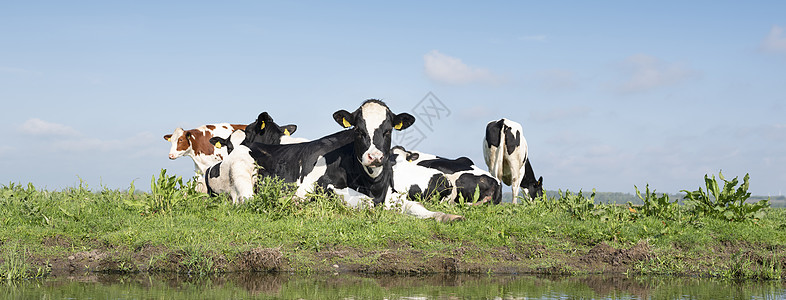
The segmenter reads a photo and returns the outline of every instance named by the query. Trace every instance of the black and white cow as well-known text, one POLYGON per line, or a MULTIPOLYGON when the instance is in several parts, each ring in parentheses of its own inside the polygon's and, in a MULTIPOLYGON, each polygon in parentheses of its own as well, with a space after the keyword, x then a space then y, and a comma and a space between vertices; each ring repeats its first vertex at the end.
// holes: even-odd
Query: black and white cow
POLYGON ((246 138, 246 133, 242 130, 236 130, 228 138, 214 137, 209 140, 217 148, 224 148, 228 153, 222 161, 215 164, 206 170, 204 177, 208 193, 212 196, 228 193, 234 204, 242 203, 247 199, 253 197, 257 172, 253 159, 250 154, 251 150, 242 143, 246 138))
POLYGON ((431 187, 432 183, 423 181, 423 174, 429 174, 436 172, 442 174, 447 181, 450 189, 442 199, 444 201, 458 201, 461 196, 466 202, 477 201, 475 204, 490 202, 497 204, 501 201, 501 185, 500 181, 487 172, 479 168, 467 157, 461 157, 457 159, 449 159, 417 151, 408 151, 401 146, 397 146, 393 149, 397 162, 394 168, 394 182, 400 180, 407 182, 421 179, 419 185, 431 187), (397 168, 406 167, 404 173, 397 173, 397 168), (474 200, 476 190, 478 190, 478 198, 474 200))
POLYGON ((438 170, 425 167, 419 165, 413 161, 417 154, 413 154, 407 151, 402 146, 394 146, 392 150, 391 160, 393 164, 392 168, 393 172, 393 187, 395 191, 407 193, 410 200, 424 199, 430 199, 437 196, 440 200, 448 199, 453 191, 453 186, 449 181, 445 174, 438 170))
POLYGON ((380 100, 367 100, 354 112, 339 110, 333 114, 334 120, 345 128, 350 128, 313 141, 296 144, 280 145, 272 145, 254 142, 246 143, 259 168, 259 175, 264 176, 277 176, 287 182, 297 183, 297 196, 303 198, 317 186, 330 190, 342 196, 349 207, 360 207, 381 204, 387 209, 398 209, 402 212, 421 218, 433 218, 440 221, 463 220, 462 216, 430 211, 417 202, 411 201, 400 195, 394 193, 392 187, 392 169, 390 159, 392 130, 404 130, 415 122, 415 118, 408 113, 395 114, 380 100))
POLYGON ((277 125, 267 112, 262 112, 255 121, 245 126, 245 130, 235 130, 228 138, 216 137, 209 138, 210 144, 226 153, 224 159, 208 168, 205 172, 204 179, 207 191, 212 196, 228 193, 235 205, 253 197, 257 171, 249 149, 244 142, 249 141, 264 144, 287 144, 308 141, 301 138, 294 138, 290 136, 298 127, 293 124, 282 126, 277 125))
POLYGON ((497 121, 492 121, 488 123, 483 146, 483 150, 485 161, 491 174, 500 179, 506 184, 511 186, 513 194, 513 204, 517 203, 519 188, 523 188, 526 196, 532 199, 542 196, 543 192, 542 187, 542 176, 536 181, 528 157, 528 145, 522 133, 522 126, 515 122, 504 118, 497 121))
POLYGON ((293 124, 282 126, 278 126, 267 112, 263 112, 258 115, 256 120, 245 127, 246 139, 247 142, 251 143, 255 142, 269 144, 290 144, 304 142, 309 140, 302 138, 295 138, 291 136, 297 129, 297 125, 293 124))

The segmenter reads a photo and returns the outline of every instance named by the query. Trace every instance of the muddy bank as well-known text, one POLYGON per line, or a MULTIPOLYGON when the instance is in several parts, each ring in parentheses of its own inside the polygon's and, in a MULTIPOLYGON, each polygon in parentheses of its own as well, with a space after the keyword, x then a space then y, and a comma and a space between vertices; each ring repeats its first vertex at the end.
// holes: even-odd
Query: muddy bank
POLYGON ((771 265, 780 269, 786 268, 786 256, 764 257, 755 245, 727 243, 716 249, 712 249, 713 256, 685 256, 677 249, 659 249, 655 251, 645 240, 627 248, 615 248, 604 242, 582 249, 556 250, 540 245, 515 244, 509 247, 483 248, 467 243, 448 252, 426 252, 414 249, 406 245, 393 245, 387 248, 370 250, 343 246, 326 247, 320 251, 305 251, 297 247, 255 248, 230 255, 208 251, 197 253, 174 249, 159 245, 146 245, 133 249, 127 247, 102 244, 96 241, 92 243, 93 249, 82 251, 68 251, 72 244, 65 238, 58 236, 42 240, 43 246, 52 251, 42 251, 49 254, 27 254, 25 260, 35 268, 48 268, 52 274, 77 274, 94 272, 107 273, 168 272, 192 274, 203 274, 237 272, 335 273, 404 274, 458 273, 477 274, 487 273, 506 274, 633 274, 644 272, 657 273, 656 268, 668 262, 670 268, 659 271, 672 274, 711 276, 730 271, 732 260, 749 259, 747 267, 755 269, 757 260, 763 267, 769 261, 771 265))

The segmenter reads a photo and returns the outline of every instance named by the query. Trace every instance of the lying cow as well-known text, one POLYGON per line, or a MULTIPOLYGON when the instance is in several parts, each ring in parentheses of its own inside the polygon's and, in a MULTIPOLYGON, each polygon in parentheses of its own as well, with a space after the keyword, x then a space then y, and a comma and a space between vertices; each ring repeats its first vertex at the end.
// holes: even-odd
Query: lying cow
MULTIPOLYGON (((501 201, 501 183, 489 173, 479 168, 467 157, 463 157, 456 159, 448 159, 416 151, 408 151, 401 146, 397 146, 392 149, 396 160, 394 167, 394 183, 399 186, 398 180, 406 184, 433 189, 432 182, 423 180, 424 175, 437 173, 447 180, 448 190, 441 190, 442 201, 458 201, 461 196, 466 202, 477 201, 475 204, 490 202, 497 204, 501 201), (476 190, 478 190, 478 198, 474 199, 476 190), (402 169, 406 172, 397 172, 402 169)), ((431 174, 432 178, 439 178, 431 174)))
POLYGON ((398 192, 407 193, 410 200, 416 200, 420 199, 424 200, 436 197, 441 200, 447 200, 453 192, 454 188, 444 173, 438 170, 424 167, 412 162, 412 155, 404 150, 402 146, 394 146, 392 150, 393 189, 398 192))
POLYGON ((497 121, 492 121, 487 124, 483 148, 485 161, 491 174, 500 179, 506 184, 511 186, 513 194, 513 204, 517 203, 519 188, 523 188, 526 196, 532 199, 542 196, 543 192, 542 187, 542 176, 536 181, 528 157, 528 146, 526 140, 522 134, 522 126, 515 122, 504 118, 497 121))
POLYGON ((392 170, 389 158, 391 149, 391 133, 393 129, 404 130, 415 122, 415 118, 407 113, 393 114, 383 102, 376 100, 367 100, 355 111, 351 113, 344 110, 339 110, 333 114, 334 120, 343 127, 351 129, 338 132, 313 141, 296 144, 274 145, 252 142, 244 142, 259 168, 259 174, 263 176, 276 176, 297 185, 296 195, 301 198, 305 198, 306 194, 312 192, 315 185, 324 188, 342 196, 348 206, 356 208, 379 204, 383 204, 386 209, 399 209, 403 212, 421 218, 433 218, 440 221, 460 220, 464 217, 438 212, 429 211, 419 203, 405 199, 393 193, 392 184, 392 170))
POLYGON ((277 125, 267 112, 261 112, 255 121, 247 125, 245 130, 237 130, 231 134, 229 138, 214 137, 210 139, 210 143, 218 149, 223 149, 227 154, 224 160, 208 168, 204 175, 207 191, 211 195, 229 193, 234 204, 241 203, 253 196, 257 170, 249 149, 243 143, 278 144, 290 144, 308 141, 301 138, 294 138, 289 135, 297 130, 297 126, 293 124, 282 126, 277 125))
POLYGON ((211 124, 201 126, 194 129, 186 130, 180 127, 176 128, 172 134, 163 135, 164 139, 171 143, 169 154, 169 159, 173 160, 183 156, 190 156, 194 162, 195 172, 199 177, 197 179, 197 190, 201 192, 207 192, 204 185, 204 179, 202 176, 207 168, 219 162, 228 154, 225 150, 217 149, 209 142, 210 138, 215 137, 227 138, 234 130, 245 129, 246 125, 223 123, 211 124))
POLYGON ((204 179, 208 194, 212 196, 219 194, 229 194, 233 204, 243 203, 247 199, 253 197, 254 189, 254 184, 256 180, 257 171, 255 167, 253 158, 251 157, 249 148, 242 144, 246 137, 246 133, 242 130, 236 130, 231 134, 229 138, 214 137, 210 139, 211 144, 220 149, 225 149, 228 154, 225 156, 224 160, 208 168, 204 175, 204 179))

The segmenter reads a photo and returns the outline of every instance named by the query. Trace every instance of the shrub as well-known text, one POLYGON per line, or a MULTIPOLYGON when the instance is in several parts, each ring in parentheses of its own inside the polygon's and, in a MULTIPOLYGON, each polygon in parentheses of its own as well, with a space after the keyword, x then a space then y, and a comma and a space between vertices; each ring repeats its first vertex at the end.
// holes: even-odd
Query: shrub
POLYGON ((127 205, 139 209, 141 214, 168 213, 177 207, 185 203, 195 201, 208 196, 195 190, 196 182, 194 179, 184 183, 182 176, 168 176, 165 169, 161 169, 160 175, 157 180, 154 175, 151 180, 151 193, 147 194, 135 195, 133 182, 128 192, 128 198, 122 201, 127 205))
POLYGON ((769 199, 762 200, 755 203, 745 203, 751 194, 747 192, 749 185, 749 174, 746 174, 743 179, 743 183, 735 190, 735 186, 739 183, 737 177, 731 180, 726 180, 720 171, 718 176, 724 183, 723 189, 720 189, 714 175, 711 178, 705 175, 705 184, 707 191, 703 191, 701 187, 696 191, 681 190, 687 194, 684 201, 690 211, 698 215, 703 215, 723 219, 730 221, 743 221, 759 219, 762 217, 765 211, 762 209, 770 207, 769 199))
MULTIPOLYGON (((637 196, 645 203, 640 207, 638 207, 638 212, 643 215, 656 217, 667 220, 674 220, 678 217, 676 215, 679 211, 679 205, 677 200, 671 202, 667 194, 658 195, 654 189, 650 193, 648 183, 645 188, 644 197, 635 185, 634 186, 637 196)), ((631 202, 628 202, 629 208, 633 209, 631 202)))

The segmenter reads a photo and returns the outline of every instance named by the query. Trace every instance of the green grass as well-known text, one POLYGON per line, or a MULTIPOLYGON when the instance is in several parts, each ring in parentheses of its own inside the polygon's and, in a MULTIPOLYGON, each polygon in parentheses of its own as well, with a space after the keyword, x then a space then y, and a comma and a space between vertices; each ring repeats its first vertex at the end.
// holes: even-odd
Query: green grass
POLYGON ((425 202, 427 208, 465 216, 466 221, 445 224, 429 220, 422 220, 377 208, 358 210, 346 208, 339 199, 323 193, 314 194, 311 201, 299 201, 292 197, 293 188, 276 180, 267 179, 261 183, 259 195, 236 207, 225 197, 210 198, 193 192, 193 181, 185 182, 162 171, 158 178, 153 177, 154 193, 141 193, 133 189, 93 191, 85 184, 59 191, 38 190, 32 185, 7 184, 0 189, 0 250, 3 255, 0 275, 12 279, 40 276, 47 271, 45 263, 29 261, 29 256, 52 257, 97 249, 118 252, 112 258, 115 272, 135 272, 146 269, 131 256, 136 250, 149 246, 164 246, 167 252, 146 258, 147 271, 175 271, 204 274, 222 271, 219 256, 231 261, 241 252, 259 248, 280 248, 293 270, 306 272, 319 271, 326 262, 317 255, 326 251, 349 248, 373 254, 361 259, 339 258, 335 261, 359 264, 374 264, 386 249, 417 253, 419 257, 406 258, 414 261, 459 256, 463 262, 476 265, 475 271, 504 264, 531 270, 561 270, 571 273, 582 273, 581 265, 570 265, 600 242, 622 250, 643 242, 651 247, 652 258, 632 264, 627 272, 641 274, 688 274, 729 278, 780 279, 786 255, 786 209, 763 208, 755 217, 744 220, 713 217, 664 199, 659 205, 668 205, 668 212, 645 213, 633 206, 596 203, 592 194, 560 192, 559 197, 548 197, 522 205, 453 205, 425 202), (179 252, 183 257, 177 266, 166 266, 166 255, 179 252), (56 237, 68 241, 67 246, 50 246, 43 242, 56 237), (513 253, 518 259, 506 260, 494 255, 501 252, 513 253))

